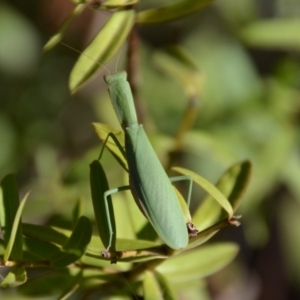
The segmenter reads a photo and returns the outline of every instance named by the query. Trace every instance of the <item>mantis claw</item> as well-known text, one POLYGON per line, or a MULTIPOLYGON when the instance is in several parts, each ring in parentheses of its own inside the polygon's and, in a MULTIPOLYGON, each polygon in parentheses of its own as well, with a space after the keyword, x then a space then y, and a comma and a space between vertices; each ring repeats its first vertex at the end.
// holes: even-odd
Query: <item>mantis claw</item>
POLYGON ((189 236, 189 237, 193 237, 197 236, 198 232, 199 232, 196 227, 192 222, 187 222, 189 223, 186 223, 187 228, 189 236))
POLYGON ((118 252, 111 252, 107 250, 102 250, 101 252, 101 256, 105 259, 109 259, 111 260, 111 264, 115 264, 119 258, 120 257, 120 253, 118 252))

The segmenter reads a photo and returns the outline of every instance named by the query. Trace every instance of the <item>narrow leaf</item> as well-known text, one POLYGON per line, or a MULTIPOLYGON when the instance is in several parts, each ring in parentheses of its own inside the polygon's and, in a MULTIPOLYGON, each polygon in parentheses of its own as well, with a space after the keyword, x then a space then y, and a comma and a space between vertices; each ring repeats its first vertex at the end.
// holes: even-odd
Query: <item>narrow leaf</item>
POLYGON ((145 274, 143 282, 143 289, 144 299, 147 300, 162 300, 164 299, 162 294, 158 283, 155 277, 153 272, 147 271, 145 274))
POLYGON ((135 14, 134 10, 121 10, 112 14, 112 15, 92 41, 79 57, 71 73, 70 77, 69 86, 72 93, 79 89, 79 87, 85 83, 106 63, 113 57, 125 41, 135 21, 135 14))
POLYGON ((108 9, 124 7, 129 6, 131 6, 137 3, 139 1, 137 0, 93 0, 95 1, 87 0, 71 0, 72 2, 77 4, 82 3, 89 3, 91 8, 102 10, 106 8, 108 9))
MULTIPOLYGON (((191 237, 189 240, 189 244, 188 245, 183 251, 197 247, 205 243, 206 242, 215 235, 218 231, 219 230, 212 230, 208 229, 206 230, 200 231, 195 237, 191 237)), ((196 228, 198 229, 197 225, 196 228)))
POLYGON ((14 219, 13 225, 10 238, 5 251, 4 258, 5 261, 9 259, 9 258, 12 253, 12 252, 14 248, 17 254, 18 252, 18 257, 12 257, 13 260, 21 260, 23 257, 23 241, 21 225, 21 218, 23 210, 24 207, 27 199, 30 193, 31 192, 28 192, 21 201, 14 219), (21 245, 17 244, 16 245, 17 238, 21 240, 21 245), (19 247, 21 248, 16 248, 19 247))
POLYGON ((139 1, 137 0, 107 0, 102 3, 102 5, 98 8, 101 9, 101 7, 104 7, 108 9, 116 8, 121 7, 131 6, 137 3, 139 1))
POLYGON ((4 211, 4 220, 0 220, 4 223, 0 226, 5 226, 4 235, 4 241, 6 248, 5 254, 5 259, 9 259, 8 258, 9 253, 11 260, 22 260, 22 245, 23 243, 21 223, 17 221, 17 215, 19 207, 19 199, 17 181, 15 175, 11 174, 5 176, 1 183, 4 211), (13 225, 17 223, 19 225, 13 225))
POLYGON ((186 201, 181 194, 178 189, 174 186, 173 187, 175 192, 178 200, 180 204, 184 217, 185 221, 185 223, 191 222, 192 220, 189 208, 186 201))
POLYGON ((224 267, 232 261, 237 254, 239 249, 237 245, 233 243, 218 243, 205 246, 201 246, 199 249, 183 253, 180 255, 172 257, 162 263, 156 270, 160 272, 166 276, 172 283, 185 282, 192 280, 203 278, 216 272, 224 267), (178 272, 178 266, 180 266, 180 272, 178 272))
POLYGON ((162 274, 156 271, 154 274, 160 286, 164 300, 174 300, 178 299, 176 295, 176 293, 166 277, 162 274))
POLYGON ((59 252, 55 252, 50 259, 52 267, 57 267, 59 268, 67 266, 72 263, 78 260, 85 252, 86 248, 89 243, 91 239, 92 233, 92 226, 90 220, 86 217, 82 216, 78 221, 72 233, 65 246, 60 249, 59 252))
POLYGON ((80 198, 76 201, 74 208, 73 209, 72 215, 72 219, 74 223, 74 227, 75 225, 79 219, 82 214, 82 204, 83 200, 84 199, 80 198))
MULTIPOLYGON (((58 244, 59 245, 65 245, 68 239, 68 235, 64 234, 63 232, 59 231, 54 228, 46 226, 32 224, 24 223, 22 225, 22 230, 24 235, 28 236, 41 241, 58 244)), ((69 235, 72 234, 70 233, 72 232, 68 231, 69 235)))
POLYGON ((213 0, 185 0, 183 1, 179 1, 173 4, 166 6, 158 8, 151 9, 140 12, 137 16, 137 23, 144 24, 158 23, 162 22, 171 21, 185 16, 195 12, 203 8, 213 0))
POLYGON ((68 16, 62 24, 55 35, 50 38, 48 42, 44 45, 43 50, 45 52, 49 51, 50 50, 54 47, 62 40, 64 33, 68 26, 73 20, 76 17, 85 9, 86 5, 87 4, 78 4, 74 9, 68 16))
POLYGON ((71 284, 64 291, 61 296, 58 297, 59 300, 65 300, 70 299, 70 298, 78 289, 80 285, 80 281, 82 281, 82 274, 81 270, 74 278, 71 284))
POLYGON ((92 199, 95 217, 100 238, 106 248, 109 246, 110 240, 109 230, 111 229, 114 234, 112 238, 111 245, 112 249, 115 250, 116 232, 116 225, 114 217, 114 212, 112 204, 112 200, 110 196, 108 197, 108 201, 106 204, 104 197, 104 193, 109 190, 109 187, 106 175, 99 161, 95 159, 90 165, 90 183, 92 199))
POLYGON ((0 287, 5 288, 10 287, 10 288, 18 286, 26 282, 27 278, 27 274, 25 268, 22 266, 18 267, 16 267, 11 270, 0 283, 0 287))
POLYGON ((224 195, 212 184, 204 178, 201 176, 189 170, 183 168, 177 167, 175 167, 171 169, 179 173, 187 176, 191 176, 191 178, 217 201, 227 212, 230 219, 233 215, 233 210, 231 205, 224 195))
MULTIPOLYGON (((228 200, 231 204, 234 212, 236 211, 246 190, 248 186, 250 181, 251 171, 251 163, 247 160, 235 164, 226 171, 221 177, 217 183, 216 187, 228 200)), ((222 210, 220 206, 216 203, 211 195, 204 198, 201 204, 194 214, 193 217, 193 221, 196 225, 199 230, 202 230, 210 226, 215 222, 219 221, 225 218, 225 211, 222 215, 222 210)))
POLYGON ((50 242, 41 241, 31 238, 28 237, 24 238, 24 247, 23 260, 26 261, 48 261, 54 252, 58 251, 59 247, 50 242))
POLYGON ((274 49, 275 48, 283 50, 295 50, 299 51, 300 49, 299 30, 300 32, 300 20, 295 18, 287 19, 278 19, 272 19, 250 23, 249 25, 241 29, 240 34, 246 43, 252 46, 270 49, 274 49))

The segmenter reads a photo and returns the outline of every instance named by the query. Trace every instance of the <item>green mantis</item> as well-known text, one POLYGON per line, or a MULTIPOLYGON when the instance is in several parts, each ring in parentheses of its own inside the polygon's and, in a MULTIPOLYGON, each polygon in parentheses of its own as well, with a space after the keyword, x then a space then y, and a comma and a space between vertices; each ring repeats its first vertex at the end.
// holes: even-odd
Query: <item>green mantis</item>
MULTIPOLYGON (((109 138, 113 139, 115 143, 128 163, 129 185, 117 189, 109 190, 104 192, 104 204, 109 233, 109 239, 107 243, 107 250, 113 245, 113 238, 115 238, 115 228, 111 204, 110 195, 121 190, 130 189, 138 207, 151 224, 159 236, 167 245, 173 249, 180 249, 188 246, 189 235, 197 235, 197 231, 191 222, 186 222, 183 211, 182 206, 188 204, 179 202, 173 187, 171 181, 190 180, 190 188, 189 197, 190 199, 191 186, 192 182, 190 178, 185 176, 180 176, 169 179, 150 143, 142 125, 138 123, 132 95, 129 83, 126 79, 126 72, 118 72, 104 77, 107 84, 111 100, 118 119, 124 131, 125 139, 125 150, 121 145, 112 132, 108 134, 103 146, 100 157, 109 138)), ((91 164, 91 172, 99 169, 99 162, 95 161, 91 164)))

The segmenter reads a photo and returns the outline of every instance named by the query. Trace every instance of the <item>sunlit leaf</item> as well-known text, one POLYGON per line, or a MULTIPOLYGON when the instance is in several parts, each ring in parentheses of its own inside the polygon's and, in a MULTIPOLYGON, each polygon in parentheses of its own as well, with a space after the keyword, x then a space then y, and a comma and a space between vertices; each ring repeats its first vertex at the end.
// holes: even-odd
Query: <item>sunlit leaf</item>
POLYGON ((81 3, 85 3, 89 4, 91 8, 102 10, 106 8, 109 9, 116 8, 120 7, 131 6, 137 3, 139 1, 137 0, 71 0, 72 2, 77 4, 81 3))
POLYGON ((0 287, 4 288, 11 287, 15 287, 20 285, 26 282, 27 278, 25 267, 21 266, 20 267, 16 267, 10 270, 9 272, 0 283, 0 287))
POLYGON ((174 20, 185 16, 195 12, 201 9, 213 1, 211 0, 197 0, 199 1, 191 0, 186 0, 184 1, 177 1, 176 3, 166 6, 158 8, 149 9, 138 13, 137 18, 137 22, 143 24, 147 24, 164 22, 174 20))
POLYGON ((183 253, 180 255, 174 256, 165 261, 159 266, 158 266, 157 270, 166 276, 172 283, 183 282, 187 282, 190 280, 199 279, 205 277, 214 273, 221 269, 231 262, 237 254, 239 249, 237 245, 232 243, 217 243, 209 245, 205 246, 201 246, 199 249, 188 252, 183 253), (178 266, 180 266, 180 273, 178 270, 178 266))
MULTIPOLYGON (((251 170, 251 163, 248 161, 244 161, 235 164, 231 167, 224 173, 216 184, 216 188, 226 197, 232 206, 234 211, 236 211, 245 192, 250 180, 251 170)), ((201 204, 194 214, 193 217, 193 221, 198 229, 198 230, 202 230, 213 224, 213 223, 225 218, 226 216, 222 213, 222 209, 219 204, 215 202, 213 197, 211 195, 207 195, 203 200, 201 204)))
POLYGON ((291 19, 277 18, 278 19, 273 19, 258 21, 251 23, 246 27, 241 29, 240 34, 246 43, 252 46, 271 49, 294 50, 300 51, 299 30, 300 32, 300 20, 295 18, 291 19))
POLYGON ((84 4, 78 4, 74 9, 68 16, 64 21, 58 30, 56 34, 51 37, 48 42, 44 45, 43 50, 45 52, 49 51, 50 50, 58 44, 62 40, 64 33, 68 26, 73 20, 76 17, 85 9, 86 5, 84 4))
POLYGON ((163 298, 165 300, 174 300, 178 299, 176 294, 173 288, 166 277, 162 274, 156 271, 154 273, 157 281, 158 281, 160 288, 162 292, 163 298))
POLYGON ((178 200, 180 204, 184 217, 185 221, 185 223, 191 222, 192 220, 191 213, 190 215, 190 210, 188 206, 186 201, 178 190, 174 185, 173 187, 175 192, 178 200))
MULTIPOLYGON (((206 242, 215 235, 218 231, 217 229, 214 230, 209 228, 209 229, 201 231, 195 237, 191 237, 189 240, 189 244, 188 245, 183 251, 197 247, 205 243, 206 242)), ((197 225, 196 228, 198 229, 197 225)))
POLYGON ((143 291, 144 299, 147 300, 174 300, 178 299, 175 292, 168 281, 166 277, 162 274, 158 272, 153 272, 147 271, 144 276, 143 285, 143 291))
POLYGON ((153 300, 155 299, 160 300, 164 299, 157 281, 155 277, 153 272, 148 272, 150 271, 146 272, 145 273, 145 274, 143 282, 143 289, 144 299, 147 300, 153 300))
POLYGON ((216 200, 227 212, 230 218, 231 217, 233 216, 233 210, 231 205, 224 195, 212 184, 204 178, 201 176, 189 170, 183 168, 177 167, 173 167, 172 170, 187 176, 191 176, 192 179, 216 200))
POLYGON ((112 14, 112 15, 92 41, 82 53, 76 63, 71 73, 70 77, 69 86, 72 93, 79 89, 79 87, 85 83, 106 63, 113 57, 125 41, 134 23, 135 18, 135 14, 134 10, 121 10, 112 14))

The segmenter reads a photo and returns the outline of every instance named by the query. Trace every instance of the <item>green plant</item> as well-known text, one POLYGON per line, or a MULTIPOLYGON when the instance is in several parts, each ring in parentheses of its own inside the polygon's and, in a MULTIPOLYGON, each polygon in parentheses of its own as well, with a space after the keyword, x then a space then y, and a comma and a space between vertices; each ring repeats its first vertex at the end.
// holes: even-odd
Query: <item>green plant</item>
MULTIPOLYGON (((84 293, 95 296, 110 293, 116 283, 120 284, 119 294, 130 294, 126 286, 128 282, 134 295, 138 295, 143 281, 145 299, 158 298, 162 290, 168 294, 159 297, 171 298, 175 296, 169 281, 176 284, 176 288, 181 289, 180 282, 186 287, 198 288, 204 283, 191 281, 201 278, 215 271, 233 259, 237 252, 236 246, 232 244, 224 244, 213 246, 204 246, 193 252, 184 252, 205 242, 219 229, 228 224, 228 219, 219 206, 208 196, 194 214, 193 220, 200 229, 200 234, 183 251, 174 253, 160 243, 155 242, 155 237, 151 236, 149 241, 140 240, 140 236, 144 239, 151 232, 139 212, 132 213, 128 216, 141 216, 140 225, 135 227, 131 234, 139 239, 125 240, 120 239, 117 243, 116 259, 120 262, 115 266, 111 266, 100 256, 100 249, 104 249, 98 237, 91 237, 91 224, 89 218, 81 217, 80 202, 74 207, 73 222, 77 224, 67 230, 19 223, 22 207, 18 210, 18 193, 13 176, 9 175, 2 182, 3 198, 2 211, 6 213, 13 202, 12 216, 16 216, 7 221, 8 212, 1 220, 5 220, 5 241, 3 249, 3 264, 16 264, 3 282, 3 286, 26 282, 26 267, 47 267, 51 270, 55 269, 57 273, 49 273, 53 281, 52 285, 48 274, 36 278, 32 283, 36 286, 38 281, 46 294, 53 292, 54 283, 62 279, 65 289, 58 288, 62 298, 72 293, 84 293), (26 244, 29 250, 25 250, 23 255, 19 244, 22 239, 18 226, 22 227, 22 231, 26 237, 21 244, 26 244), (178 266, 187 265, 187 269, 178 273, 178 266), (122 261, 131 262, 121 266, 122 261), (6 194, 15 194, 12 198, 6 194), (46 291, 46 281, 49 287, 46 291), (131 264, 139 261, 138 265, 131 264)), ((123 43, 134 24, 133 10, 123 8, 113 14, 114 19, 109 21, 105 26, 107 32, 100 31, 97 40, 109 42, 93 44, 85 50, 71 76, 70 87, 72 91, 78 90, 108 58, 112 57, 123 43), (83 65, 87 69, 78 68, 83 65)), ((182 84, 187 96, 190 100, 186 115, 176 138, 167 152, 177 153, 185 150, 186 142, 184 138, 188 135, 191 126, 190 121, 193 99, 198 96, 199 72, 185 51, 174 47, 157 55, 157 63, 163 72, 182 84), (159 63, 163 56, 164 64, 159 63)), ((225 172, 216 186, 228 199, 235 211, 248 182, 250 170, 250 162, 242 161, 225 172)), ((165 12, 146 11, 139 14, 136 20, 140 24, 156 21, 167 21, 190 12, 183 9, 185 5, 190 8, 191 1, 181 1, 178 5, 167 7, 165 12)), ((64 30, 60 30, 58 35, 47 44, 46 49, 59 39, 64 30)), ((86 4, 78 4, 75 11, 80 11, 86 4)), ((30 281, 24 285, 32 292, 30 281)), ((136 83, 131 78, 131 84, 136 89, 136 83)), ((130 60, 128 65, 136 67, 130 60)), ((203 0, 203 5, 209 2, 203 0)), ((135 71, 130 77, 134 78, 135 71)), ((116 216, 117 220, 123 218, 116 216)), ((197 174, 192 175, 197 179, 197 174)))

